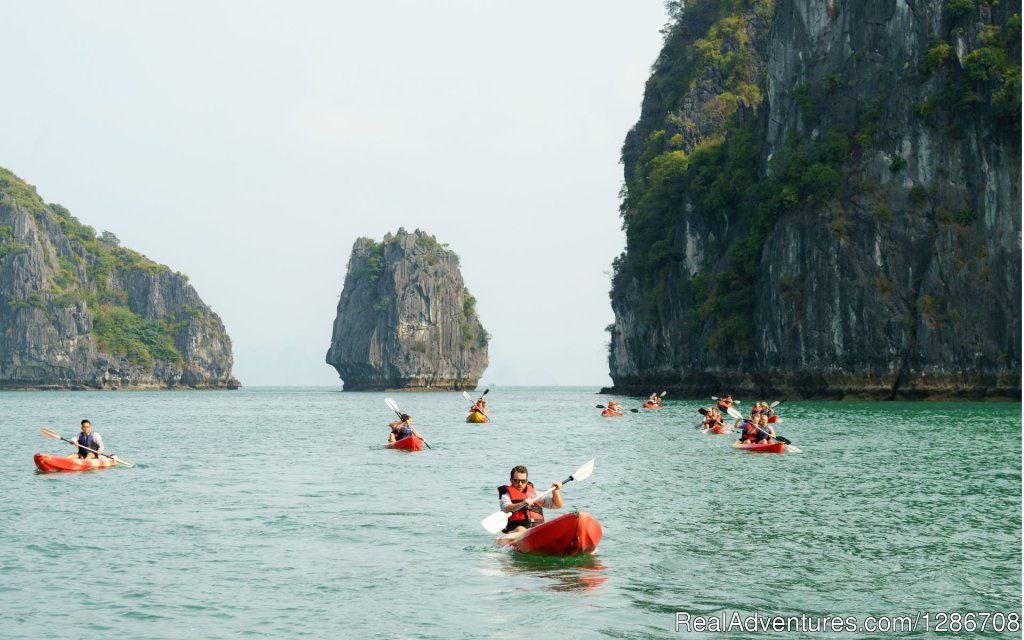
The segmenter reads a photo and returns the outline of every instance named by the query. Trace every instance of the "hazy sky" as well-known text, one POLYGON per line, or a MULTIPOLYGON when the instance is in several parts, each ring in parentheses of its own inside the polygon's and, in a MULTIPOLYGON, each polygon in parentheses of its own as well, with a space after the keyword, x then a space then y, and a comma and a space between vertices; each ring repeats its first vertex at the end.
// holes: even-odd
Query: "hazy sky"
POLYGON ((242 1, 0 1, 4 24, 0 56, 5 61, 0 96, 0 163, 37 188, 45 201, 65 205, 82 223, 115 233, 124 245, 189 276, 200 297, 220 315, 233 342, 236 377, 245 385, 338 385, 341 381, 325 360, 349 254, 356 238, 421 227, 457 252, 483 324, 491 334, 490 365, 481 382, 500 385, 601 385, 609 383, 606 352, 611 262, 625 245, 618 215, 621 141, 639 116, 644 85, 661 44, 660 29, 667 19, 662 0, 242 1))

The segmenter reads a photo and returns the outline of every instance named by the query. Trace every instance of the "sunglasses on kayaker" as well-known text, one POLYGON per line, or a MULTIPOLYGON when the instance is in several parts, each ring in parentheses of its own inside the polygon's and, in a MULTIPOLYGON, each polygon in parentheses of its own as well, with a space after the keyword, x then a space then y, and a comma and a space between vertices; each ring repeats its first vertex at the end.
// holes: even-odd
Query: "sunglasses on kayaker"
POLYGON ((525 483, 524 484, 528 482, 528 478, 513 478, 512 481, 513 484, 521 483, 525 483))

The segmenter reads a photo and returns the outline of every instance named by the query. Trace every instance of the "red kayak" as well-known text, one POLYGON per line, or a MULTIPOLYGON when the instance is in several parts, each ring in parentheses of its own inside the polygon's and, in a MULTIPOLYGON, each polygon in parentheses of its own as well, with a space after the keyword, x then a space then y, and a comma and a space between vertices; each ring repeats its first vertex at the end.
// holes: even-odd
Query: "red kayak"
POLYGON ((81 471, 95 469, 102 469, 116 466, 117 462, 109 457, 84 459, 75 457, 71 458, 40 453, 34 455, 34 462, 38 469, 42 471, 81 471))
POLYGON ((771 423, 776 423, 780 422, 780 417, 775 415, 774 415, 768 417, 768 422, 771 423))
POLYGON ((712 433, 717 434, 723 434, 728 433, 729 429, 723 425, 717 425, 707 430, 712 433))
POLYGON ((414 436, 410 436, 387 444, 386 443, 385 448, 390 449, 413 451, 421 451, 424 445, 424 441, 414 436))
POLYGON ((608 409, 604 409, 601 414, 602 416, 609 417, 622 416, 624 412, 619 412, 608 409))
POLYGON ((782 442, 778 442, 769 444, 742 444, 738 441, 732 444, 734 448, 753 452, 776 453, 783 453, 786 445, 782 442))
POLYGON ((572 512, 541 524, 518 534, 504 534, 495 539, 496 546, 506 546, 516 552, 533 555, 569 557, 591 553, 597 548, 603 533, 600 524, 586 512, 572 512))
POLYGON ((660 404, 654 404, 647 402, 643 403, 643 408, 654 409, 658 409, 662 408, 660 404))

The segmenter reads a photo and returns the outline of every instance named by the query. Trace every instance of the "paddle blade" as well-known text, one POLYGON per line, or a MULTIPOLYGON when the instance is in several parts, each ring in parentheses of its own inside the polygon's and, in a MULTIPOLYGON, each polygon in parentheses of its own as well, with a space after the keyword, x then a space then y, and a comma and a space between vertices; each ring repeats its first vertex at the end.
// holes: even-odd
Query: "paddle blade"
POLYGON ((510 514, 501 511, 493 513, 481 521, 481 526, 491 534, 495 534, 503 530, 507 524, 510 514))
POLYGON ((727 411, 730 416, 736 419, 743 419, 743 415, 733 407, 728 407, 727 411))
POLYGON ((572 474, 571 479, 575 481, 581 481, 589 478, 593 471, 595 459, 591 459, 572 474))
POLYGON ((605 407, 605 406, 601 404, 598 404, 597 403, 596 408, 599 408, 604 409, 605 407))
POLYGON ((131 462, 116 456, 111 456, 114 461, 119 464, 130 468, 134 468, 135 464, 131 462))
POLYGON ((708 412, 706 408, 701 407, 697 410, 701 415, 705 415, 706 416, 708 412))
POLYGON ((795 453, 802 453, 802 450, 795 446, 790 444, 786 444, 786 449, 795 453))
POLYGON ((390 398, 385 398, 385 402, 387 406, 397 413, 401 413, 396 402, 390 398))
POLYGON ((660 395, 660 397, 664 398, 667 395, 667 391, 665 390, 663 390, 660 395))
POLYGON ((56 433, 45 428, 41 428, 40 433, 46 437, 55 439, 59 439, 62 437, 56 433))
POLYGON ((774 408, 781 404, 782 401, 773 401, 769 406, 770 408, 774 408))
POLYGON ((489 393, 489 388, 488 388, 481 394, 481 398, 489 393))
POLYGON ((635 408, 633 408, 629 410, 634 413, 639 413, 639 410, 635 408))

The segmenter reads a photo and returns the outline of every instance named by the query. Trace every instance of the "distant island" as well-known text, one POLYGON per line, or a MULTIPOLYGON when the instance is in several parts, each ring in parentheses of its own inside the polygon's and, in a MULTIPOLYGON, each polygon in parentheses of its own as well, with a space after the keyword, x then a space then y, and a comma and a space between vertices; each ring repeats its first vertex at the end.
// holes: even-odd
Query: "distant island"
POLYGON ((387 233, 381 243, 365 237, 358 239, 353 247, 334 323, 331 344, 325 360, 336 369, 347 391, 388 390, 473 390, 488 364, 488 335, 477 316, 475 299, 464 285, 457 255, 431 235, 418 229, 410 234, 403 227, 395 234, 387 233))
POLYGON ((186 277, 127 248, 108 230, 98 235, 58 204, 45 204, 32 186, 0 167, 0 389, 235 389, 241 385, 231 374, 233 361, 231 342, 219 317, 200 299, 186 277))

